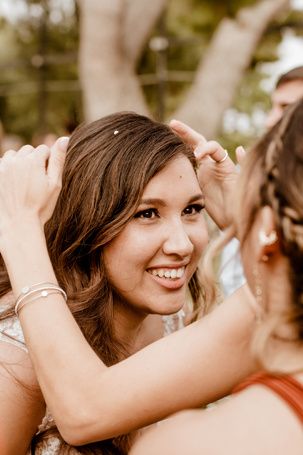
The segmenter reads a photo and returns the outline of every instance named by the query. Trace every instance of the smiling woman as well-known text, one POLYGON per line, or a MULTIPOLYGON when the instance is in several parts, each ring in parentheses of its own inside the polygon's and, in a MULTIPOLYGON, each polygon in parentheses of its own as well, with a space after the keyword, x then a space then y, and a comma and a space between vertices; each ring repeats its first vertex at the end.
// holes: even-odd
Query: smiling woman
MULTIPOLYGON (((47 246, 58 282, 67 291, 69 307, 87 340, 106 365, 112 365, 159 337, 163 331, 161 318, 151 320, 157 327, 156 333, 151 332, 148 314, 167 315, 178 312, 184 305, 189 287, 194 305, 199 305, 202 300, 202 291, 197 274, 198 263, 208 239, 203 213, 204 199, 196 176, 194 155, 176 135, 166 126, 134 113, 118 113, 78 128, 70 139, 63 175, 63 186, 53 214, 45 227, 47 246)), ((130 437, 126 436, 76 449, 67 446, 59 436, 52 417, 48 414, 32 444, 33 454, 75 453, 127 453, 130 437)), ((10 427, 15 429, 13 400, 7 400, 6 416, 7 440, 19 454, 24 453, 43 411, 43 401, 40 395, 34 400, 25 399, 24 416, 18 419, 26 429, 19 438, 9 439, 10 427)), ((4 360, 8 343, 24 348, 22 332, 13 310, 9 309, 1 314, 1 348, 4 360)), ((13 173, 26 158, 30 167, 34 164, 33 158, 38 152, 41 159, 47 157, 45 147, 40 147, 37 152, 28 145, 17 153, 11 151, 6 154, 6 160, 14 162, 13 173)), ((21 297, 20 314, 42 291, 56 293, 56 289, 37 276, 37 284, 21 297)), ((10 283, 3 267, 0 284, 2 297, 10 291, 10 283)), ((25 383, 25 372, 12 370, 12 374, 25 383)), ((15 395, 26 397, 26 390, 16 386, 15 395)), ((7 396, 6 379, 1 384, 3 395, 7 396)), ((34 388, 36 381, 33 374, 29 382, 29 388, 34 388)), ((27 370, 29 361, 24 351, 24 361, 27 370)), ((43 216, 43 224, 50 215, 47 210, 43 216)))
POLYGON ((184 305, 188 283, 198 267, 198 262, 207 243, 208 237, 205 221, 201 212, 203 208, 203 197, 192 165, 187 157, 181 155, 172 160, 157 174, 149 181, 144 190, 135 215, 116 238, 112 240, 104 250, 104 258, 106 269, 112 284, 118 292, 119 299, 130 304, 118 306, 126 312, 135 311, 143 317, 149 313, 167 314, 176 313, 184 305), (180 185, 180 176, 183 177, 180 185))

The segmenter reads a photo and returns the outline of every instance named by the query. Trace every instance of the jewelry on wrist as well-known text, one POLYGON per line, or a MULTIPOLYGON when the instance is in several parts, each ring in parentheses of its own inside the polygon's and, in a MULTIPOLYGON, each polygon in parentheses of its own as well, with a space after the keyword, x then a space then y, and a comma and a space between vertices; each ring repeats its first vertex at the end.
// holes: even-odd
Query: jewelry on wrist
POLYGON ((52 294, 58 293, 62 295, 65 301, 67 300, 67 295, 63 289, 56 284, 47 282, 41 282, 35 284, 31 286, 26 286, 22 288, 21 292, 16 301, 15 308, 15 312, 17 316, 22 308, 27 304, 41 298, 45 298, 52 294))

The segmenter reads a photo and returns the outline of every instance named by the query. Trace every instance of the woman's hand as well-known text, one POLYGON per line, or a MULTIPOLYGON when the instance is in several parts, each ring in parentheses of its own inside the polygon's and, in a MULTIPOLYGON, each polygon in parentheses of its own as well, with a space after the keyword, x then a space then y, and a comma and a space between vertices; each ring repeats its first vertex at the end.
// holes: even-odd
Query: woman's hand
MULTIPOLYGON (((232 204, 231 199, 238 173, 237 168, 231 159, 226 155, 227 153, 217 141, 208 141, 200 134, 182 122, 176 120, 172 120, 169 125, 177 135, 193 149, 199 165, 198 176, 200 185, 206 200, 206 207, 207 211, 211 217, 220 228, 224 228, 230 224, 232 215, 232 204)), ((238 147, 236 151, 238 162, 240 162, 245 152, 242 147, 238 147)))
POLYGON ((18 151, 10 150, 6 152, 0 161, 0 234, 2 239, 16 223, 26 223, 27 220, 34 218, 43 225, 51 216, 55 206, 61 187, 62 172, 65 159, 68 138, 59 138, 51 149, 44 144, 35 148, 29 145, 24 146, 18 151))

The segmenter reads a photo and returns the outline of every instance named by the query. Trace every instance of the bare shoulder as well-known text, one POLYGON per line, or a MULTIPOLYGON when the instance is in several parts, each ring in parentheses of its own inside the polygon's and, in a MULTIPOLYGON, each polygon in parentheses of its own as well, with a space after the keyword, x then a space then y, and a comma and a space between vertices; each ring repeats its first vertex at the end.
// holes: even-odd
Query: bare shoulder
POLYGON ((190 455, 219 455, 223 453, 237 455, 286 455, 302 455, 303 437, 302 424, 289 406, 272 391, 262 386, 252 386, 244 391, 227 399, 210 409, 185 411, 174 416, 143 435, 137 442, 130 455, 154 455, 160 453, 167 455, 182 455, 186 453, 190 455))

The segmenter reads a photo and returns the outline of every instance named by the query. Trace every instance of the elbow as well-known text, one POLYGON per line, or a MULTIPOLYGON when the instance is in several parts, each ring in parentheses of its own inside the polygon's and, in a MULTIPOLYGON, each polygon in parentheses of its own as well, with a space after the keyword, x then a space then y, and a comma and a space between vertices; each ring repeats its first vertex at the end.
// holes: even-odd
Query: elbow
POLYGON ((100 417, 99 415, 98 420, 93 418, 93 414, 89 413, 82 409, 76 413, 72 415, 63 414, 63 418, 56 418, 56 424, 58 429, 61 435, 65 442, 72 446, 79 446, 98 441, 101 441, 108 438, 106 434, 102 432, 102 425, 96 425, 100 417))

